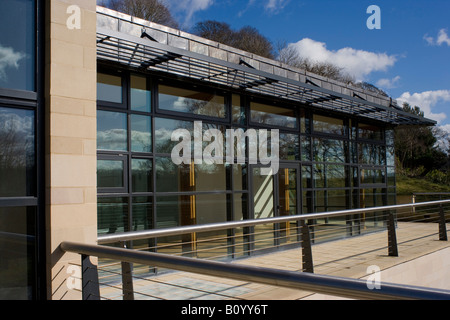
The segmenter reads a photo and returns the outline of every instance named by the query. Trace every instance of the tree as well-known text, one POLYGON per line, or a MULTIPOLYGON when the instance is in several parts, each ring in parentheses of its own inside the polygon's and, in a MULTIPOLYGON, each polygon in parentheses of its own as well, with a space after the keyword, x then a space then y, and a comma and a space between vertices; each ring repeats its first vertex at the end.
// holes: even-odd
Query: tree
POLYGON ((108 2, 103 1, 102 5, 111 9, 150 21, 174 28, 179 28, 178 22, 174 19, 169 10, 164 4, 161 0, 111 0, 108 2))
POLYGON ((250 26, 246 26, 238 30, 233 30, 229 24, 212 20, 205 20, 207 21, 198 22, 193 28, 193 33, 201 37, 221 43, 239 49, 259 55, 270 59, 274 59, 272 43, 256 29, 250 26))
POLYGON ((224 22, 220 22, 212 20, 208 20, 199 22, 194 26, 193 30, 195 34, 207 39, 211 40, 216 41, 223 44, 230 45, 232 44, 233 40, 234 31, 231 29, 230 25, 224 22))
POLYGON ((250 26, 245 26, 235 33, 233 44, 233 46, 239 49, 256 54, 260 56, 272 59, 274 58, 273 51, 273 47, 270 41, 264 36, 255 28, 250 26))
MULTIPOLYGON (((400 166, 405 169, 413 169, 422 166, 424 169, 423 175, 434 169, 438 169, 445 165, 447 161, 447 155, 436 145, 437 139, 432 127, 422 126, 402 126, 395 129, 395 145, 396 153, 400 166)), ((403 110, 416 115, 423 116, 423 113, 418 106, 412 107, 407 103, 403 103, 403 110)))
POLYGON ((278 42, 277 45, 277 60, 290 66, 306 70, 307 71, 327 78, 336 80, 344 83, 351 84, 355 84, 355 81, 353 77, 347 73, 341 68, 329 62, 324 62, 314 61, 310 59, 302 57, 296 48, 291 45, 288 45, 284 42, 278 42))

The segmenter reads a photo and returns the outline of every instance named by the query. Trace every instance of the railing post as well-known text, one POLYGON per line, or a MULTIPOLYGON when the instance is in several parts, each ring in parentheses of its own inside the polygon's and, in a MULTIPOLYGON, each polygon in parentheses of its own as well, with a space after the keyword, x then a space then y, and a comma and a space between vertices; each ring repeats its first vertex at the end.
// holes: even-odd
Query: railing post
POLYGON ((306 221, 305 220, 301 220, 301 229, 302 239, 301 243, 302 249, 302 266, 303 272, 314 273, 312 251, 311 244, 311 240, 310 236, 309 227, 306 221))
POLYGON ((388 233, 388 252, 389 256, 398 256, 398 249, 396 233, 395 220, 394 215, 391 210, 390 212, 389 210, 388 217, 388 221, 387 225, 388 233))
MULTIPOLYGON (((121 263, 122 273, 122 286, 123 300, 134 300, 133 278, 132 273, 132 267, 133 269, 132 263, 122 261, 121 263)), ((126 248, 126 245, 124 241, 122 244, 122 248, 126 248)))
POLYGON ((446 226, 446 222, 444 210, 442 204, 440 204, 439 223, 439 240, 442 241, 448 241, 447 234, 446 226))
POLYGON ((97 266, 93 265, 90 260, 90 256, 86 255, 81 255, 82 277, 82 300, 100 300, 100 295, 98 273, 97 266))

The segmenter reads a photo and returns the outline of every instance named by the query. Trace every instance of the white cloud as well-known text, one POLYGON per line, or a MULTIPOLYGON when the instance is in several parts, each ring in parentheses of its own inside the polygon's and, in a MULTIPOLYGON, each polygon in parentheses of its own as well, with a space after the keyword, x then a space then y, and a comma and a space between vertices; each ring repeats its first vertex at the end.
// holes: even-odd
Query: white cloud
POLYGON ((450 102, 450 90, 436 90, 434 91, 427 91, 419 93, 415 93, 411 94, 408 92, 403 93, 397 100, 401 105, 404 101, 405 102, 409 103, 412 107, 417 106, 424 112, 425 117, 432 119, 440 123, 448 117, 444 112, 438 113, 433 113, 433 108, 437 103, 442 101, 446 102, 446 101, 450 102))
POLYGON ((369 74, 375 71, 385 71, 394 65, 397 59, 394 55, 388 55, 385 53, 376 53, 352 48, 348 47, 340 49, 336 51, 328 50, 325 43, 316 41, 308 38, 304 38, 296 43, 292 43, 288 45, 296 49, 300 56, 316 62, 329 62, 342 68, 348 73, 356 78, 356 80, 361 81, 365 79, 369 74))
POLYGON ((3 47, 0 43, 0 80, 2 80, 6 81, 7 79, 6 68, 11 67, 16 68, 16 70, 19 66, 19 61, 26 57, 27 56, 23 53, 14 51, 13 48, 7 47, 3 47))
POLYGON ((269 11, 273 13, 276 13, 283 9, 288 3, 291 0, 268 0, 264 6, 265 10, 269 11))
POLYGON ((211 6, 214 2, 214 0, 185 0, 181 1, 177 0, 167 0, 167 3, 173 11, 182 13, 184 17, 184 25, 190 25, 192 21, 194 14, 198 11, 205 10, 211 6))
POLYGON ((450 39, 448 35, 447 36, 447 32, 445 29, 441 29, 438 34, 436 40, 432 37, 425 34, 423 38, 429 45, 436 45, 440 46, 444 44, 447 44, 447 46, 450 46, 450 39))
POLYGON ((433 37, 431 37, 426 34, 425 34, 423 38, 424 38, 424 39, 429 45, 433 45, 434 44, 434 40, 433 37))
POLYGON ((450 124, 444 124, 446 125, 444 125, 438 127, 449 134, 450 134, 450 124))
POLYGON ((450 45, 450 39, 447 34, 446 31, 447 30, 441 29, 439 32, 437 40, 437 44, 439 45, 443 45, 441 44, 446 43, 449 47, 450 45))
POLYGON ((397 76, 391 79, 386 79, 384 78, 377 81, 376 85, 381 88, 388 89, 390 89, 395 88, 398 82, 401 78, 400 76, 397 76))

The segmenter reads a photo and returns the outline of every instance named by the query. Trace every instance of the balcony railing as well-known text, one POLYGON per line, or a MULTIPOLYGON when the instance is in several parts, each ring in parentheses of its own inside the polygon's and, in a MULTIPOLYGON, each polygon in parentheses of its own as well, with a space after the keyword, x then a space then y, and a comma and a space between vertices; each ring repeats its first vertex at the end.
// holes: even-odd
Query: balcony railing
MULTIPOLYGON (((89 255, 110 261, 119 261, 121 269, 120 273, 123 299, 134 299, 133 278, 133 264, 144 265, 149 269, 162 268, 266 284, 357 299, 450 299, 450 291, 383 283, 381 290, 369 290, 366 281, 361 280, 314 274, 314 261, 312 253, 312 244, 328 237, 334 232, 328 227, 330 220, 339 217, 346 217, 345 223, 336 223, 336 229, 348 234, 349 230, 354 231, 355 224, 349 225, 349 221, 358 222, 358 231, 367 226, 363 223, 369 214, 373 214, 373 221, 387 229, 387 250, 389 256, 399 256, 399 251, 396 231, 400 223, 404 227, 419 226, 424 223, 435 230, 425 237, 433 236, 442 241, 447 241, 446 213, 450 211, 450 200, 440 200, 427 202, 299 215, 219 223, 123 233, 99 236, 97 245, 63 242, 60 248, 64 251, 77 253, 81 255, 83 275, 83 299, 100 299, 100 282, 98 274, 98 267, 90 264, 89 255), (271 228, 269 233, 278 235, 277 245, 283 246, 281 239, 288 240, 287 232, 294 235, 288 239, 294 239, 289 245, 301 246, 302 252, 302 272, 280 270, 272 268, 260 268, 204 259, 198 252, 212 252, 209 256, 212 260, 223 259, 225 256, 213 256, 219 248, 226 247, 225 254, 236 251, 229 250, 230 238, 236 240, 236 233, 249 241, 238 242, 241 247, 247 245, 254 250, 261 245, 254 245, 260 237, 257 232, 267 233, 269 229, 261 230, 256 227, 269 225, 276 226, 271 228), (187 243, 190 249, 179 252, 182 256, 172 255, 156 252, 160 246, 137 250, 124 248, 132 241, 170 238, 168 237, 190 235, 187 243), (226 231, 225 242, 220 242, 217 237, 206 237, 202 241, 210 240, 213 244, 201 246, 197 244, 199 238, 194 235, 214 231, 226 231), (121 244, 121 249, 105 244, 121 244), (237 229, 246 231, 235 233, 237 229), (214 243, 221 244, 215 248, 214 243), (318 235, 323 231, 323 236, 318 235)), ((182 247, 183 243, 177 242, 175 246, 182 247)), ((162 251, 168 252, 166 243, 162 251)), ((230 241, 235 246, 237 241, 230 241)), ((416 237, 425 236, 421 234, 416 237)))

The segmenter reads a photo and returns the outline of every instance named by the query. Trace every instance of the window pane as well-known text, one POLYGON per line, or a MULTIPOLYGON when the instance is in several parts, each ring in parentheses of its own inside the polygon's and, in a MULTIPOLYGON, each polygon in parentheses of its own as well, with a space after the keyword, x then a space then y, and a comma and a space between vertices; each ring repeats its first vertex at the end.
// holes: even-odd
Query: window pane
POLYGON ((132 225, 133 231, 146 230, 153 229, 153 220, 152 197, 133 197, 132 202, 133 200, 132 211, 132 225))
POLYGON ((245 108, 241 106, 241 97, 238 95, 232 95, 232 119, 233 123, 241 125, 245 125, 246 121, 245 108))
POLYGON ((326 177, 325 170, 325 165, 321 164, 317 164, 313 166, 314 170, 314 187, 319 188, 324 188, 325 186, 325 181, 326 177))
MULTIPOLYGON (((278 213, 280 216, 289 215, 295 215, 297 212, 297 178, 297 170, 292 168, 281 168, 278 173, 278 200, 279 202, 278 213)), ((283 227, 287 228, 287 224, 283 227)))
POLYGON ((302 166, 302 187, 305 188, 312 188, 312 181, 311 166, 302 166))
POLYGON ((152 192, 152 160, 148 159, 132 159, 132 192, 152 192))
POLYGON ((106 198, 100 197, 98 199, 98 234, 106 234, 126 232, 129 231, 128 224, 128 199, 124 197, 110 197, 106 198))
POLYGON ((316 164, 314 167, 314 182, 316 188, 335 188, 346 187, 347 183, 347 176, 345 166, 337 165, 328 165, 316 164))
POLYGON ((385 171, 380 169, 361 169, 360 177, 361 181, 361 184, 381 184, 385 183, 385 171))
POLYGON ((297 128, 297 120, 295 116, 294 110, 285 108, 277 107, 269 105, 259 103, 251 102, 251 121, 257 123, 284 127, 291 128, 297 128))
POLYGON ((158 197, 156 201, 156 228, 168 228, 173 227, 180 226, 180 212, 179 196, 167 196, 165 197, 158 197))
POLYGON ((381 140, 383 139, 383 131, 380 127, 368 124, 364 124, 360 123, 358 126, 358 131, 359 137, 360 139, 381 140))
POLYGON ((395 171, 395 167, 387 167, 387 180, 388 186, 396 186, 395 171))
POLYGON ((304 191, 302 195, 302 205, 303 203, 302 212, 304 214, 308 213, 312 213, 314 212, 313 203, 313 191, 304 191))
POLYGON ((315 132, 319 132, 332 134, 343 135, 345 134, 345 129, 344 122, 342 119, 338 119, 314 114, 313 117, 313 129, 315 132))
POLYGON ((385 165, 386 163, 386 148, 383 146, 371 144, 366 144, 362 143, 358 145, 360 149, 359 152, 359 162, 362 164, 381 165, 385 165))
POLYGON ((247 166, 245 165, 237 164, 233 164, 233 178, 234 190, 247 190, 247 166))
POLYGON ((337 165, 327 165, 326 168, 326 183, 327 183, 326 187, 331 188, 337 188, 346 187, 347 185, 347 181, 346 168, 345 166, 337 165))
POLYGON ((171 136, 174 131, 178 129, 184 129, 189 131, 191 140, 193 140, 193 124, 192 122, 176 120, 161 118, 155 118, 155 153, 162 153, 171 154, 172 150, 180 141, 171 141, 171 136))
POLYGON ((202 92, 179 88, 160 85, 159 88, 159 108, 164 110, 188 113, 197 115, 201 115, 220 118, 226 118, 225 100, 224 96, 220 96, 213 93, 202 92))
POLYGON ((346 155, 345 153, 347 144, 343 141, 339 140, 326 139, 318 138, 313 138, 314 148, 314 153, 315 161, 322 162, 337 162, 342 163, 346 162, 346 155))
POLYGON ((386 165, 391 166, 395 166, 395 150, 394 146, 387 146, 386 149, 386 165))
POLYGON ((299 136, 295 134, 290 134, 280 133, 279 148, 279 159, 284 160, 298 160, 300 159, 299 144, 299 136))
POLYGON ((232 187, 228 183, 229 179, 228 176, 228 172, 224 164, 195 164, 195 179, 193 182, 193 190, 198 191, 228 190, 232 187))
POLYGON ((393 147, 394 143, 394 130, 392 129, 386 129, 385 133, 386 137, 385 140, 386 138, 386 145, 390 146, 392 145, 393 147))
POLYGON ((171 196, 157 197, 157 228, 166 228, 168 227, 210 223, 227 221, 228 200, 225 194, 206 194, 202 195, 191 195, 171 196))
POLYGON ((18 300, 33 299, 33 288, 35 288, 36 272, 35 250, 36 246, 35 238, 36 220, 36 209, 33 207, 14 207, 0 208, 0 259, 1 264, 0 273, 0 300, 18 300))
POLYGON ((113 102, 116 103, 122 103, 123 99, 122 94, 122 79, 120 76, 110 75, 111 74, 97 73, 97 99, 101 101, 113 102))
POLYGON ((252 177, 253 196, 254 202, 253 206, 254 208, 254 216, 256 219, 272 217, 274 216, 274 176, 270 175, 261 175, 261 168, 255 167, 257 168, 253 168, 252 177))
POLYGON ((0 107, 0 197, 30 196, 35 195, 35 184, 36 180, 35 165, 35 136, 34 111, 0 107))
POLYGON ((36 21, 35 17, 36 9, 34 0, 0 0, 0 7, 0 39, 0 87, 4 88, 35 91, 36 87, 35 82, 36 65, 35 61, 36 35, 36 21))
POLYGON ((309 137, 301 136, 301 157, 302 161, 311 161, 311 138, 309 137))
POLYGON ((147 116, 135 115, 131 115, 131 151, 136 152, 151 152, 151 146, 152 142, 151 139, 151 118, 147 116))
POLYGON ((104 111, 97 111, 97 149, 102 150, 106 150, 127 151, 127 116, 125 113, 121 113, 104 111))
POLYGON ((97 184, 98 188, 124 188, 124 162, 119 160, 97 160, 97 184))
POLYGON ((191 174, 191 165, 185 165, 183 164, 177 165, 173 163, 171 157, 159 157, 155 159, 156 173, 156 191, 161 192, 177 192, 192 191, 194 187, 194 178, 191 174))
POLYGON ((151 94, 149 90, 147 90, 147 82, 146 77, 136 76, 132 75, 130 78, 131 94, 130 100, 131 106, 131 110, 138 111, 147 112, 151 112, 151 94))
POLYGON ((226 194, 205 194, 201 195, 195 195, 195 210, 194 214, 195 220, 195 224, 205 224, 212 223, 223 222, 227 221, 227 212, 229 204, 226 194))

